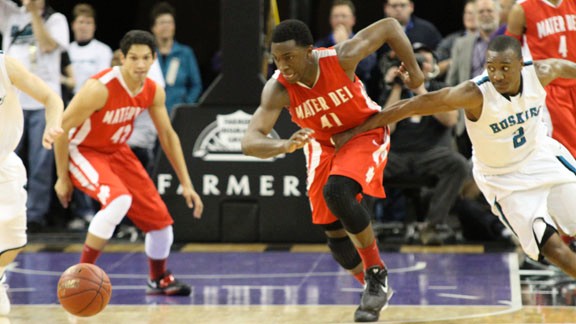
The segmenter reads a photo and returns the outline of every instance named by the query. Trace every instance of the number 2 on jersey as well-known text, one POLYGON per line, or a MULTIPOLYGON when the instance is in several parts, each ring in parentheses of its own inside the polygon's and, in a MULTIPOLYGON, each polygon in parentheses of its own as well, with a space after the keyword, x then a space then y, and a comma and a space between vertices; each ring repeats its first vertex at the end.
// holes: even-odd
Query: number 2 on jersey
POLYGON ((523 127, 521 127, 515 132, 514 133, 513 140, 514 148, 517 148, 521 146, 526 143, 526 139, 524 135, 524 131, 523 127))
POLYGON ((114 133, 114 134, 111 139, 113 143, 117 144, 126 142, 127 138, 130 133, 131 129, 131 125, 126 125, 121 127, 114 133))

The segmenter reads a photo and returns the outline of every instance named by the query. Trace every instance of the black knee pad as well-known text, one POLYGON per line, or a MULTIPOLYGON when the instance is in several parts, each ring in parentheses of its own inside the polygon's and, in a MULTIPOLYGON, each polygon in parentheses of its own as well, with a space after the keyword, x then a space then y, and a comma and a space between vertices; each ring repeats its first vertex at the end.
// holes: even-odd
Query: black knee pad
POLYGON ((348 236, 338 238, 328 238, 328 242, 327 244, 331 251, 333 258, 345 269, 349 270, 353 269, 359 265, 362 261, 360 256, 357 251, 355 247, 348 236))
POLYGON ((320 224, 320 225, 325 232, 336 231, 344 229, 344 228, 341 222, 339 221, 335 221, 335 222, 328 224, 320 224))
MULTIPOLYGON (((555 234, 556 233, 558 233, 556 229, 550 225, 546 223, 546 227, 543 235, 541 240, 538 245, 539 251, 543 251, 542 250, 544 246, 551 236, 555 234)), ((539 261, 540 261, 544 260, 544 257, 540 252, 539 257, 539 261)), ((538 242, 537 238, 535 242, 538 242)))
POLYGON ((353 234, 361 233, 370 223, 370 213, 357 201, 356 196, 363 191, 361 187, 355 180, 342 176, 330 176, 327 182, 324 186, 323 191, 324 198, 327 205, 330 210, 342 223, 347 231, 353 234))

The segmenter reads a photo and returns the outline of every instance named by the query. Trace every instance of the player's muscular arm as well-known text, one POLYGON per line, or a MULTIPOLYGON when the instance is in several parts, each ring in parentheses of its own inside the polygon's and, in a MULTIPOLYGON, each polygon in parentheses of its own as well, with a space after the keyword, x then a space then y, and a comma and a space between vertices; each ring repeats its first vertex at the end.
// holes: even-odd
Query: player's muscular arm
POLYGON ((482 110, 482 103, 483 99, 480 91, 471 81, 467 81, 455 87, 444 88, 440 90, 416 96, 410 99, 401 100, 392 104, 370 118, 363 124, 355 128, 340 134, 335 135, 333 138, 336 147, 340 147, 347 141, 354 136, 372 129, 386 126, 388 124, 396 122, 410 116, 417 115, 431 115, 455 110, 464 108, 469 119, 474 120, 480 117, 482 110))
POLYGON ((395 51, 402 62, 403 62, 410 77, 407 81, 410 88, 415 88, 423 82, 424 78, 422 71, 420 69, 414 56, 411 44, 400 24, 395 19, 389 18, 385 18, 374 23, 360 31, 351 39, 335 46, 342 67, 348 72, 353 72, 360 61, 377 50, 386 43, 395 51))
POLYGON ((183 189, 182 194, 189 208, 194 208, 193 214, 195 218, 200 218, 203 211, 203 203, 200 197, 195 190, 193 186, 185 160, 179 137, 173 128, 165 104, 165 92, 162 87, 157 86, 153 103, 149 110, 150 116, 158 132, 158 138, 162 148, 166 155, 178 178, 183 189))
MULTIPOLYGON (((443 125, 448 128, 453 127, 457 124, 458 120, 458 111, 454 110, 451 111, 443 112, 433 114, 432 116, 439 122, 443 125)), ((416 89, 413 89, 414 94, 419 95, 424 94, 428 92, 424 86, 425 85, 422 85, 416 89)))
POLYGON ((312 131, 308 129, 302 129, 293 134, 288 140, 282 139, 272 139, 267 136, 272 130, 279 117, 283 107, 290 105, 288 93, 280 83, 274 79, 270 79, 266 84, 261 95, 261 103, 252 117, 249 125, 242 141, 242 149, 244 154, 261 158, 268 158, 285 153, 290 153, 304 146, 311 138, 312 131))
POLYGON ((517 39, 521 39, 521 36, 524 34, 526 21, 525 20, 525 14, 523 8, 520 4, 515 4, 512 8, 510 12, 508 17, 507 28, 506 34, 512 36, 516 37, 517 39))
POLYGON ((572 79, 576 78, 576 63, 567 60, 561 59, 547 59, 545 60, 540 60, 534 62, 537 75, 542 85, 545 86, 557 78, 565 78, 572 79))
POLYGON ((73 190, 73 186, 69 176, 69 139, 68 134, 71 129, 78 126, 88 118, 93 113, 103 107, 107 100, 108 96, 108 89, 100 82, 93 79, 89 79, 76 95, 75 95, 65 111, 63 115, 62 127, 63 131, 62 136, 58 137, 54 143, 54 150, 57 174, 58 178, 55 187, 56 194, 62 205, 67 208, 70 201, 73 190))

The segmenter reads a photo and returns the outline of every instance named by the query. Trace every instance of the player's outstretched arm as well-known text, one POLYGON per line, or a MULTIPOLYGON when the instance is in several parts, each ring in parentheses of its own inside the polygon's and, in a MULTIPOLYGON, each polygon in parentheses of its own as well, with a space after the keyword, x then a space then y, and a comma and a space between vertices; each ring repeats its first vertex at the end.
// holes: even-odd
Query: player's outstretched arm
POLYGON ((296 132, 288 139, 273 139, 266 136, 271 132, 281 113, 284 106, 289 106, 289 98, 287 92, 279 82, 274 79, 270 79, 266 84, 261 95, 261 103, 252 117, 249 125, 242 141, 242 149, 244 154, 261 158, 268 158, 276 156, 280 154, 291 153, 301 148, 310 141, 313 131, 309 129, 301 129, 296 132))
POLYGON ((567 60, 561 59, 547 59, 545 60, 539 60, 534 62, 537 74, 540 81, 544 87, 557 78, 576 79, 576 63, 567 60))
POLYGON ((183 190, 182 194, 189 208, 194 208, 193 214, 195 218, 201 218, 204 206, 199 194, 195 190, 191 180, 182 149, 179 137, 173 128, 165 104, 165 92, 162 87, 157 86, 153 104, 149 109, 150 116, 153 121, 158 132, 158 138, 163 150, 165 153, 179 180, 183 190))
POLYGON ((338 148, 345 144, 349 139, 358 134, 393 123, 414 115, 430 115, 465 108, 467 115, 477 118, 481 115, 483 98, 481 93, 477 86, 472 82, 466 81, 457 86, 444 88, 440 90, 419 95, 410 99, 400 100, 386 107, 380 112, 374 115, 363 124, 357 127, 342 133, 333 136, 332 140, 336 148, 338 148))
POLYGON ((418 65, 413 52, 412 45, 398 21, 392 18, 384 18, 359 31, 352 39, 339 44, 335 47, 338 53, 341 65, 346 70, 355 69, 357 64, 363 59, 380 48, 386 43, 393 49, 404 64, 409 76, 406 80, 408 88, 417 88, 424 80, 424 76, 418 65))
POLYGON ((29 71, 21 64, 16 60, 7 56, 5 58, 8 75, 13 84, 19 89, 32 97, 42 104, 46 109, 46 125, 43 136, 42 143, 45 149, 51 149, 53 144, 57 137, 63 133, 62 126, 63 103, 61 97, 50 89, 46 83, 38 77, 29 71))

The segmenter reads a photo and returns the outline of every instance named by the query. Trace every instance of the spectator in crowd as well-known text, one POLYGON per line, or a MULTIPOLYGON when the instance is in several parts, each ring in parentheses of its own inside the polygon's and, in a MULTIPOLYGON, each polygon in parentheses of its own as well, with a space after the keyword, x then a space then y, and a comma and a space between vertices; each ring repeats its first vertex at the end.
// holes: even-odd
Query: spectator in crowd
POLYGON ((104 69, 111 66, 112 54, 111 48, 107 45, 94 38, 96 27, 96 13, 94 9, 91 5, 85 3, 81 3, 74 6, 73 13, 72 29, 74 37, 74 41, 70 44, 69 53, 76 81, 73 93, 77 93, 87 79, 104 69))
MULTIPOLYGON (((334 0, 330 12, 330 23, 332 30, 331 34, 315 42, 315 47, 330 47, 354 36, 353 28, 356 22, 356 18, 355 13, 356 9, 354 3, 350 0, 334 0)), ((360 62, 356 70, 356 74, 365 84, 370 78, 372 69, 376 66, 376 53, 372 53, 360 62)))
POLYGON ((464 29, 452 33, 443 38, 437 47, 435 52, 437 57, 440 70, 440 75, 445 75, 451 63, 451 54, 452 48, 456 40, 461 37, 473 34, 477 31, 477 21, 475 4, 475 0, 467 0, 464 9, 462 18, 464 29))
MULTIPOLYGON (((499 25, 499 5, 498 0, 475 0, 476 7, 478 32, 473 34, 469 34, 456 40, 452 49, 452 61, 446 77, 446 82, 448 86, 453 86, 470 79, 479 75, 484 71, 485 61, 485 54, 491 35, 495 32, 499 25)), ((472 154, 471 143, 465 130, 464 123, 464 119, 461 113, 456 130, 457 142, 459 150, 466 158, 470 158, 472 154)))
POLYGON ((450 66, 446 80, 447 85, 452 86, 479 75, 484 71, 485 58, 484 54, 490 40, 491 35, 495 32, 499 25, 499 5, 498 0, 476 0, 477 23, 478 33, 470 33, 463 37, 456 40, 452 49, 452 63, 450 66))
POLYGON ((160 2, 154 6, 151 13, 152 31, 158 44, 158 61, 160 65, 165 82, 166 98, 166 104, 169 115, 177 104, 191 104, 196 103, 203 89, 202 82, 196 58, 193 50, 189 47, 174 40, 176 26, 175 19, 175 10, 171 5, 166 2, 160 2))
POLYGON ((500 6, 499 24, 499 28, 493 33, 492 38, 496 37, 496 36, 505 34, 507 27, 508 17, 510 12, 512 8, 516 2, 516 0, 499 0, 500 6))
MULTIPOLYGON (((60 73, 61 67, 61 53, 69 47, 69 35, 68 24, 65 16, 46 5, 45 0, 22 0, 22 8, 10 0, 0 0, 0 32, 2 36, 2 48, 6 54, 11 56, 23 64, 26 68, 45 82, 56 94, 61 95, 60 73)), ((22 139, 16 151, 23 159, 28 167, 28 194, 27 207, 28 231, 36 232, 46 225, 46 214, 49 212, 53 181, 52 171, 54 166, 54 158, 52 152, 42 147, 42 138, 46 123, 44 115, 45 107, 26 93, 20 93, 20 102, 24 110, 25 125, 22 139)))
MULTIPOLYGON (((436 113, 429 116, 415 116, 399 121, 391 126, 391 149, 388 156, 388 160, 383 179, 393 178, 397 180, 415 175, 428 178, 433 178, 437 180, 430 193, 430 202, 424 219, 426 223, 420 234, 420 238, 423 244, 430 245, 442 244, 454 236, 447 222, 450 210, 457 198, 463 183, 470 169, 469 165, 465 158, 453 149, 453 129, 458 120, 458 111, 436 113)), ((434 79, 436 60, 432 51, 423 44, 417 43, 413 45, 416 57, 426 78, 424 86, 412 92, 408 90, 403 92, 403 83, 398 75, 399 67, 391 66, 385 75, 385 79, 390 86, 391 90, 386 102, 386 106, 402 99, 411 97, 422 92, 440 90, 445 84, 434 79)))
POLYGON ((413 15, 414 7, 414 2, 410 0, 384 0, 384 12, 387 17, 395 18, 404 28, 409 40, 413 43, 423 43, 429 48, 435 50, 442 38, 441 34, 435 26, 430 22, 413 15))
MULTIPOLYGON (((402 26, 408 38, 411 43, 421 43, 434 50, 442 39, 441 34, 433 24, 412 14, 414 10, 414 5, 413 1, 407 0, 384 0, 384 11, 386 16, 396 19, 402 26)), ((368 86, 368 92, 371 97, 377 98, 379 104, 383 104, 386 99, 385 89, 386 85, 383 82, 383 77, 390 66, 400 64, 395 52, 385 45, 378 50, 378 67, 374 69, 371 82, 368 86)))

